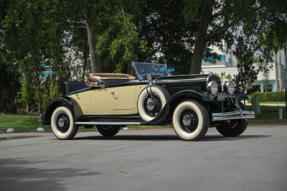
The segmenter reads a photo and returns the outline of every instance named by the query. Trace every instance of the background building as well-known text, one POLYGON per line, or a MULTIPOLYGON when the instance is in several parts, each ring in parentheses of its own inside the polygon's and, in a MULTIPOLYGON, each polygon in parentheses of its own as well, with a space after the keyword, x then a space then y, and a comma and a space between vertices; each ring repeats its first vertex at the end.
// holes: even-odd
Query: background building
MULTIPOLYGON (((221 51, 218 47, 212 47, 215 53, 216 53, 221 56, 221 61, 216 62, 215 64, 211 64, 210 62, 202 61, 202 72, 206 74, 206 73, 211 72, 221 75, 222 72, 225 72, 226 77, 229 73, 234 79, 234 75, 238 74, 237 62, 238 62, 236 57, 232 54, 232 50, 228 51, 228 53, 225 53, 221 51)), ((252 89, 257 92, 263 92, 264 90, 264 81, 266 81, 266 78, 262 72, 260 72, 257 77, 257 79, 252 85, 252 89)), ((269 81, 270 86, 269 91, 275 91, 275 67, 274 67, 269 71, 267 81, 269 81)), ((267 63, 270 65, 274 65, 274 63, 267 63)))

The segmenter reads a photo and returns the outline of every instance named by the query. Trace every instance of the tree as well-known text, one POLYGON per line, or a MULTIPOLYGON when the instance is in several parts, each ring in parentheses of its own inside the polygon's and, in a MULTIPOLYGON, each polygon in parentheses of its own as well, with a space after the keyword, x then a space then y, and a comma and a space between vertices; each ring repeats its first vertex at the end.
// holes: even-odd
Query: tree
POLYGON ((9 3, 5 10, 7 14, 1 23, 2 34, 0 51, 3 61, 10 66, 15 65, 23 71, 25 77, 28 81, 28 85, 33 87, 34 93, 33 97, 36 102, 39 114, 42 111, 44 90, 42 86, 43 71, 48 67, 55 71, 60 79, 67 79, 66 73, 70 70, 66 70, 67 64, 63 64, 63 58, 64 50, 62 46, 61 41, 65 38, 65 34, 63 32, 63 26, 59 23, 64 23, 60 14, 65 7, 62 1, 55 0, 19 1, 7 1, 3 0, 1 4, 9 3))
POLYGON ((231 45, 238 41, 237 38, 241 38, 244 35, 253 38, 253 42, 261 32, 268 29, 269 21, 281 14, 286 12, 286 1, 283 2, 278 0, 272 1, 259 0, 257 1, 243 0, 239 1, 229 0, 225 0, 221 1, 217 0, 198 0, 196 1, 188 0, 186 6, 184 13, 187 22, 199 22, 198 29, 194 47, 194 51, 191 62, 190 73, 192 74, 199 73, 201 69, 201 61, 207 46, 209 43, 220 46, 225 51, 229 49, 231 45), (227 45, 223 45, 220 41, 224 38, 227 42, 227 45))
POLYGON ((264 60, 263 59, 258 57, 254 57, 254 53, 255 53, 252 46, 250 46, 246 43, 245 42, 244 38, 239 38, 239 42, 235 45, 242 48, 236 48, 233 54, 237 57, 238 61, 237 68, 238 66, 238 74, 234 76, 234 80, 236 87, 239 91, 246 92, 253 82, 257 80, 258 72, 263 71, 264 73, 269 72, 269 71, 271 67, 273 67, 268 64, 268 59, 264 60))

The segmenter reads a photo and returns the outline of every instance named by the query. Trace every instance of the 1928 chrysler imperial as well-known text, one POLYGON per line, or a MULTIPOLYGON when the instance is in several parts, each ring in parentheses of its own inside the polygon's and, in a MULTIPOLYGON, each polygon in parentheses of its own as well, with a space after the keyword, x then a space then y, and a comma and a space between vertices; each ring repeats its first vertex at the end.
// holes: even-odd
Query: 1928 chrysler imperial
POLYGON ((121 127, 128 125, 160 125, 173 124, 174 131, 183 140, 198 140, 205 135, 209 127, 215 127, 223 135, 229 137, 238 136, 244 132, 248 124, 248 119, 256 117, 253 111, 247 111, 241 101, 250 98, 246 95, 236 91, 232 81, 223 84, 218 76, 212 73, 208 74, 184 75, 170 75, 167 66, 163 64, 132 62, 137 77, 127 74, 105 73, 94 73, 84 82, 62 82, 62 97, 58 97, 52 100, 47 107, 45 113, 43 120, 44 125, 50 125, 55 136, 59 139, 72 139, 76 134, 80 125, 91 129, 95 124, 98 132, 104 136, 113 136, 118 133, 121 127))

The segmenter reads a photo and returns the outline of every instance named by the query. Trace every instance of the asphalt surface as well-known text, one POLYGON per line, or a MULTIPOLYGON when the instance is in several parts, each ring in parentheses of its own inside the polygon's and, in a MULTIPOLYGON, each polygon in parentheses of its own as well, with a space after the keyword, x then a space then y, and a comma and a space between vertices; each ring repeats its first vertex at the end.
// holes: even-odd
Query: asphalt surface
POLYGON ((156 191, 208 190, 217 191, 243 190, 262 191, 287 191, 287 126, 274 126, 249 127, 239 138, 226 138, 222 136, 214 129, 209 129, 205 138, 197 142, 180 141, 172 129, 150 130, 137 130, 121 131, 114 138, 104 138, 97 132, 88 132, 78 133, 74 140, 64 141, 57 140, 51 133, 9 134, 1 134, 0 149, 0 191, 13 190, 54 190, 86 190, 107 191, 111 190, 122 191, 139 191, 143 190, 156 191), (34 137, 32 138, 10 139, 14 136, 34 137), (5 136, 10 138, 6 141, 5 136))

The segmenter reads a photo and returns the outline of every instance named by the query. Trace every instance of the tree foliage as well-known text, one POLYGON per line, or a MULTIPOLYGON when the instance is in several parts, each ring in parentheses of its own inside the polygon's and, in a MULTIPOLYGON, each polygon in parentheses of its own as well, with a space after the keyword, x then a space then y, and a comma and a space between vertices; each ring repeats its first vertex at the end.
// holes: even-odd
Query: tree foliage
POLYGON ((58 94, 60 80, 71 80, 71 75, 82 73, 79 79, 84 78, 90 72, 118 72, 131 73, 131 61, 166 63, 171 68, 175 69, 175 74, 200 73, 202 59, 214 63, 221 57, 212 51, 212 46, 217 46, 225 53, 234 46, 235 50, 234 54, 240 60, 239 67, 239 74, 235 78, 238 86, 244 91, 248 83, 254 81, 259 71, 268 68, 264 64, 271 56, 273 33, 280 42, 286 42, 286 19, 287 1, 277 0, 186 0, 182 1, 170 0, 166 1, 162 0, 155 1, 151 0, 72 0, 68 1, 54 0, 0 0, 0 55, 1 89, 1 111, 15 111, 14 98, 18 93, 16 103, 22 107, 28 106, 27 112, 31 112, 35 107, 40 113, 47 102, 58 94), (258 50, 262 53, 260 57, 260 64, 254 64, 253 56, 258 50), (267 29, 273 31, 264 46, 262 40, 267 29), (44 72, 53 71, 48 78, 44 72), (21 74, 21 88, 19 74, 21 74))

